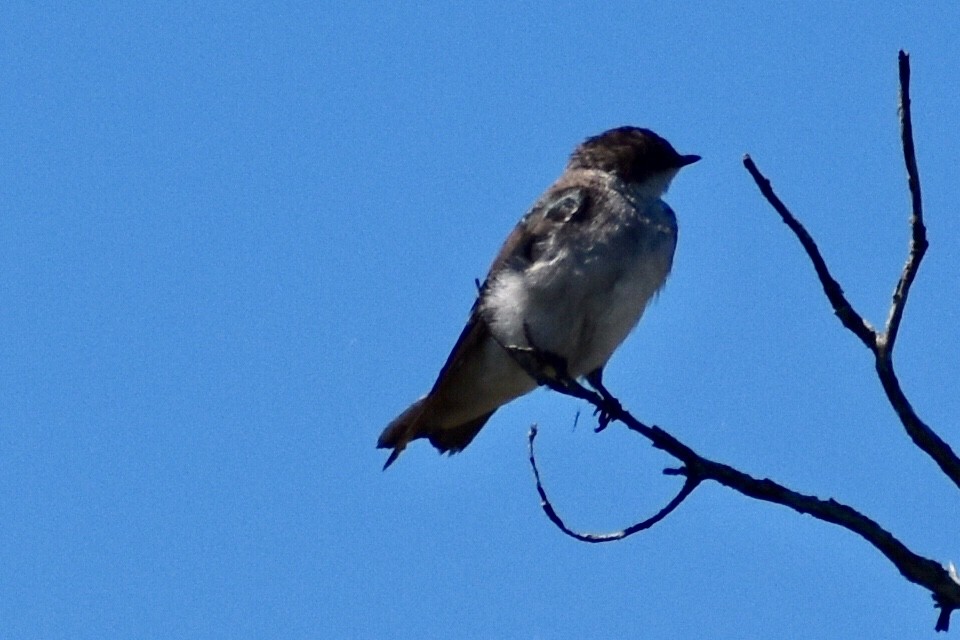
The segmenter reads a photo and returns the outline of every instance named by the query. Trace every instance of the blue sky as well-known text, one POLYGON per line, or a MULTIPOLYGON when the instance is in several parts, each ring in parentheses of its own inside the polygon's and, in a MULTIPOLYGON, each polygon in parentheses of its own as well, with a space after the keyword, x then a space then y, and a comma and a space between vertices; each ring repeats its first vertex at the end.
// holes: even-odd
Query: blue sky
POLYGON ((916 138, 931 244, 906 315, 896 358, 903 385, 921 416, 959 447, 960 319, 960 185, 960 11, 955 4, 643 3, 587 9, 575 4, 311 3, 270 6, 236 3, 7 5, 0 11, 0 292, 0 619, 9 638, 281 637, 286 638, 933 637, 932 601, 861 540, 844 531, 711 485, 703 487, 659 527, 618 544, 589 546, 562 536, 540 512, 525 452, 528 425, 537 422, 543 476, 561 514, 580 530, 613 530, 650 514, 677 486, 659 471, 671 461, 619 427, 595 436, 583 405, 541 390, 503 409, 463 454, 448 459, 416 442, 386 474, 374 443, 384 424, 431 385, 471 306, 475 285, 513 224, 561 169, 580 139, 621 123, 648 126, 703 161, 680 175, 667 198, 679 216, 680 242, 670 283, 608 367, 606 382, 638 417, 666 428, 703 454, 806 492, 849 502, 886 525, 915 551, 941 561, 960 561, 958 493, 908 441, 887 405, 867 353, 833 318, 808 262, 739 163, 748 151, 815 237, 855 306, 880 323, 906 254, 908 204, 896 119, 896 50, 912 52, 916 138))

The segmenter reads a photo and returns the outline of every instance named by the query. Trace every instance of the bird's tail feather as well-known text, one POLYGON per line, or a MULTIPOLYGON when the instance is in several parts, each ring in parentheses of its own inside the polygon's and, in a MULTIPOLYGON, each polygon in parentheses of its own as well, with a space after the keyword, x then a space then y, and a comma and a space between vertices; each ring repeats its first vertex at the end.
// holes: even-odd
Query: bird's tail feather
POLYGON ((394 462, 410 441, 420 438, 428 438, 433 446, 442 453, 457 453, 469 444, 492 415, 493 411, 454 427, 440 428, 437 424, 437 417, 431 405, 432 396, 428 395, 419 399, 387 425, 378 440, 377 448, 393 448, 383 468, 385 470, 394 462))
POLYGON ((378 439, 377 448, 393 448, 393 450, 383 467, 384 471, 394 462, 410 441, 422 436, 418 433, 420 421, 426 412, 426 406, 429 396, 424 396, 416 401, 386 426, 378 439))
POLYGON ((431 432, 428 436, 431 443, 439 452, 452 454, 460 452, 471 442, 495 411, 491 412, 452 428, 440 429, 431 432))

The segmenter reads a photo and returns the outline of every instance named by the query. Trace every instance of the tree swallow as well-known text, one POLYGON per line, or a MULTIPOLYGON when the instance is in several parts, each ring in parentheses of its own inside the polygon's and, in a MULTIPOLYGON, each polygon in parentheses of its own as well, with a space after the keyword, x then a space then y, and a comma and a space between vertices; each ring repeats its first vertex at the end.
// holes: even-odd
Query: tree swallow
POLYGON ((567 376, 584 378, 594 386, 601 385, 604 365, 638 322, 648 302, 662 288, 671 269, 677 238, 677 222, 672 210, 661 198, 680 169, 701 159, 696 155, 681 155, 667 141, 648 129, 624 126, 591 137, 575 148, 563 173, 518 223, 494 260, 465 326, 430 392, 412 404, 385 428, 376 446, 393 449, 383 469, 391 465, 412 439, 427 438, 440 452, 457 453, 466 447, 499 407, 533 390, 538 384, 505 348, 529 349, 550 354, 565 363, 567 376))

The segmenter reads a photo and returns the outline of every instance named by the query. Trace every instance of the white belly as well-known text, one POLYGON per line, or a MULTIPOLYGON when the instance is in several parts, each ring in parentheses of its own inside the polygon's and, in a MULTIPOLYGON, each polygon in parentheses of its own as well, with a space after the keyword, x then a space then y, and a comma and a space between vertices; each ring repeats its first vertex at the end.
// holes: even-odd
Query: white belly
POLYGON ((485 303, 485 316, 497 338, 507 345, 529 346, 525 335, 528 330, 537 348, 564 357, 571 375, 582 376, 604 365, 638 322, 648 302, 664 283, 671 267, 676 241, 672 228, 644 223, 619 230, 601 242, 581 250, 575 247, 559 252, 549 260, 540 261, 521 271, 508 271, 501 274, 491 284, 485 303))

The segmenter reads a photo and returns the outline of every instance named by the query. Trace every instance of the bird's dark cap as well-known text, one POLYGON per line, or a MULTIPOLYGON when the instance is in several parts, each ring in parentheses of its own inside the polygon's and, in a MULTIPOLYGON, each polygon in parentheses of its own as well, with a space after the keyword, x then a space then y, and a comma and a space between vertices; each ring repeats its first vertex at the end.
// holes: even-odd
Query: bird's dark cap
POLYGON ((596 136, 588 138, 573 151, 567 169, 589 169, 600 170, 612 173, 629 182, 638 182, 644 180, 653 174, 670 170, 676 170, 700 160, 699 155, 680 155, 670 143, 649 129, 625 126, 606 131, 596 136))

